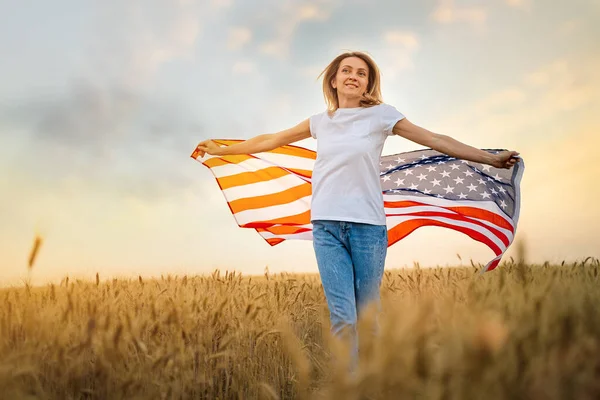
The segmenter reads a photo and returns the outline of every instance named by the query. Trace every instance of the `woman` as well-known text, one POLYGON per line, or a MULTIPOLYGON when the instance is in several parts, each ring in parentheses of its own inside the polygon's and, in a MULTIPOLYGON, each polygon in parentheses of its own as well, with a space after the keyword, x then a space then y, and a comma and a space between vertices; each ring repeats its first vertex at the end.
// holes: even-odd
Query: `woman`
POLYGON ((313 244, 318 266, 330 313, 331 331, 336 337, 347 337, 351 340, 353 357, 357 355, 356 325, 358 317, 368 304, 375 303, 379 309, 379 294, 388 243, 379 165, 383 145, 388 136, 397 135, 456 158, 490 165, 499 168, 509 168, 516 164, 518 152, 506 151, 494 154, 463 144, 448 136, 434 133, 413 124, 392 106, 383 103, 380 91, 380 74, 377 65, 368 55, 360 52, 349 52, 337 56, 324 71, 323 90, 328 109, 305 120, 293 128, 272 134, 263 134, 231 146, 221 147, 209 139, 198 144, 199 154, 224 155, 259 153, 311 137, 317 139, 317 155, 312 176, 311 222, 313 226, 313 244))

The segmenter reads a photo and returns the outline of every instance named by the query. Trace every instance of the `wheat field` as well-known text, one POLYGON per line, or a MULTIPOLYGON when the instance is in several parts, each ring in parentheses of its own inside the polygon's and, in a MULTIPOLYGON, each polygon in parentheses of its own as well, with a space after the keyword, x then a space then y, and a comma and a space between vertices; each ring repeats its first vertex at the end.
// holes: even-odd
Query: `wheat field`
POLYGON ((345 345, 330 338, 327 305, 318 275, 269 274, 245 277, 236 272, 216 271, 210 276, 168 276, 153 280, 101 280, 97 274, 95 283, 65 278, 60 285, 12 287, 0 290, 0 395, 2 399, 424 399, 592 399, 600 398, 600 260, 590 258, 573 264, 535 266, 506 261, 497 270, 480 275, 478 267, 386 270, 382 285, 382 308, 378 335, 370 335, 374 314, 368 314, 359 324, 361 351, 357 374, 348 374, 345 345))

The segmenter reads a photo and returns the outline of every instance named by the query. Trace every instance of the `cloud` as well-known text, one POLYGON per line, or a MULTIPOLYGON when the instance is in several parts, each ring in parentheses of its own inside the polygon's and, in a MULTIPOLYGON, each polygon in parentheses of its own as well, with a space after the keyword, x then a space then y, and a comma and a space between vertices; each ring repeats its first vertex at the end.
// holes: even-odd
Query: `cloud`
POLYGON ((600 58, 596 56, 580 59, 573 59, 560 58, 525 75, 512 86, 497 90, 474 103, 464 106, 465 111, 442 122, 443 126, 455 131, 484 132, 488 139, 508 141, 525 146, 533 145, 542 138, 547 138, 551 129, 558 129, 552 125, 579 111, 588 117, 593 114, 590 110, 595 107, 600 107, 600 78, 596 71, 600 70, 600 58))
POLYGON ((260 44, 259 49, 262 53, 279 59, 284 59, 288 57, 289 53, 290 44, 294 34, 299 25, 307 21, 327 21, 331 14, 332 8, 332 3, 325 2, 320 4, 320 7, 315 4, 309 3, 303 3, 297 4, 288 2, 284 2, 278 7, 281 7, 273 18, 275 22, 275 37, 260 44))
MULTIPOLYGON (((176 189, 190 186, 193 181, 189 173, 177 168, 180 163, 187 162, 194 143, 190 143, 190 137, 196 136, 203 130, 197 110, 188 109, 183 102, 165 95, 155 96, 151 90, 160 68, 167 63, 193 55, 201 29, 200 16, 207 17, 194 2, 182 1, 172 2, 154 0, 150 4, 138 2, 112 4, 105 2, 97 14, 93 36, 86 39, 90 51, 84 56, 90 68, 81 70, 57 93, 40 96, 33 93, 19 104, 4 105, 0 110, 1 118, 7 128, 24 132, 18 139, 30 151, 17 158, 12 158, 8 167, 22 168, 32 181, 47 181, 48 190, 59 190, 66 181, 78 182, 83 187, 117 191, 122 196, 132 196, 147 199, 173 195, 176 189)), ((17 140, 6 136, 3 141, 17 140)))
POLYGON ((192 2, 182 1, 172 3, 162 0, 154 0, 149 3, 138 1, 104 5, 98 14, 93 33, 94 37, 90 45, 91 51, 87 59, 90 67, 89 73, 96 78, 101 74, 111 81, 117 81, 121 84, 136 87, 145 86, 155 75, 161 66, 173 60, 190 56, 201 33, 201 18, 205 18, 210 11, 192 2), (118 19, 112 16, 118 14, 118 19), (106 24, 110 19, 110 25, 106 24))
POLYGON ((413 59, 414 55, 421 45, 416 32, 392 30, 394 31, 388 31, 383 34, 383 41, 385 44, 385 50, 381 52, 380 60, 382 65, 385 65, 386 75, 393 79, 400 75, 402 71, 414 69, 413 59))
POLYGON ((210 0, 210 3, 213 8, 229 8, 233 4, 233 0, 210 0))
POLYGON ((600 58, 596 56, 588 60, 559 59, 525 76, 524 84, 533 89, 538 89, 542 91, 540 98, 546 107, 555 112, 571 110, 587 105, 593 102, 600 102, 600 79, 596 72, 600 67, 600 58))
POLYGON ((230 50, 238 50, 244 46, 249 43, 252 38, 252 32, 249 28, 239 27, 230 29, 228 38, 227 47, 230 50))
POLYGON ((416 34, 414 32, 398 31, 389 31, 384 34, 384 38, 387 43, 391 45, 395 45, 403 47, 408 49, 413 50, 419 47, 419 41, 416 34))
POLYGON ((531 0, 505 0, 506 2, 510 7, 524 9, 530 9, 532 4, 531 5, 531 0))
POLYGON ((250 74, 256 71, 256 65, 254 62, 250 61, 238 61, 234 65, 233 64, 232 71, 234 75, 245 75, 250 74))
POLYGON ((112 192, 121 197, 134 197, 150 201, 177 195, 177 189, 190 187, 194 181, 192 170, 183 168, 195 143, 190 143, 190 138, 199 136, 204 129, 200 122, 201 115, 193 115, 184 104, 172 99, 150 100, 122 87, 106 88, 82 83, 77 85, 62 98, 58 97, 46 102, 40 101, 17 107, 11 125, 23 133, 19 138, 23 147, 18 157, 4 159, 3 168, 16 169, 29 178, 21 180, 21 185, 28 183, 48 192, 61 192, 65 186, 78 186, 80 190, 112 192))
POLYGON ((305 66, 297 67, 298 74, 302 76, 311 79, 316 79, 319 75, 324 70, 324 66, 320 65, 309 65, 305 66))
MULTIPOLYGON (((149 3, 138 1, 123 3, 105 3, 98 13, 92 29, 92 37, 88 38, 90 51, 83 55, 89 66, 89 70, 82 70, 67 83, 62 93, 38 98, 33 97, 25 103, 12 108, 7 114, 16 124, 28 126, 35 138, 47 139, 51 142, 85 150, 94 149, 94 154, 109 152, 116 147, 137 139, 135 131, 152 131, 152 126, 165 124, 156 119, 164 114, 165 104, 160 100, 153 100, 148 91, 161 67, 169 62, 191 56, 200 34, 200 7, 190 1, 169 2, 164 0, 154 0, 149 3), (107 23, 111 15, 118 15, 111 22, 109 30, 107 23)), ((164 117, 173 125, 193 124, 193 121, 174 121, 183 116, 179 113, 164 117)))
POLYGON ((430 16, 436 22, 442 24, 449 24, 465 22, 477 27, 482 27, 485 23, 487 19, 487 13, 485 9, 481 7, 463 7, 455 5, 453 0, 439 0, 437 6, 430 16))
POLYGON ((558 32, 563 36, 571 36, 581 32, 582 28, 583 28, 584 24, 582 19, 572 19, 566 21, 562 23, 558 26, 558 32))

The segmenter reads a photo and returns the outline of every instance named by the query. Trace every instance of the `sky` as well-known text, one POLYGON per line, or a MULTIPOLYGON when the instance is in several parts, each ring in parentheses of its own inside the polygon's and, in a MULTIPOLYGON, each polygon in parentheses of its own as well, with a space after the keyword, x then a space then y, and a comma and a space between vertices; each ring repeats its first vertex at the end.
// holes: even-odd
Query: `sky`
MULTIPOLYGON (((399 109, 411 122, 479 148, 503 148, 519 151, 525 163, 520 219, 515 240, 525 243, 527 261, 537 263, 581 260, 589 256, 600 257, 598 196, 600 129, 600 1, 472 0, 380 1, 176 0, 12 2, 0 0, 0 255, 0 284, 14 284, 30 278, 33 283, 56 281, 65 276, 88 279, 99 273, 101 278, 203 274, 219 269, 251 274, 269 272, 318 272, 311 241, 287 241, 271 248, 254 230, 238 228, 210 171, 189 156, 198 142, 211 138, 249 139, 255 135, 282 131, 325 109, 319 74, 334 57, 347 50, 367 51, 381 68, 383 100, 399 109), (33 269, 28 273, 27 260, 36 233, 44 239, 33 269)), ((420 266, 448 266, 486 262, 494 257, 490 248, 459 233, 439 227, 423 227, 389 248, 385 269, 420 266)), ((391 154, 423 148, 401 137, 389 137, 382 153, 391 154)), ((314 150, 317 145, 312 137, 295 144, 314 150)), ((514 243, 504 259, 516 254, 514 243)))

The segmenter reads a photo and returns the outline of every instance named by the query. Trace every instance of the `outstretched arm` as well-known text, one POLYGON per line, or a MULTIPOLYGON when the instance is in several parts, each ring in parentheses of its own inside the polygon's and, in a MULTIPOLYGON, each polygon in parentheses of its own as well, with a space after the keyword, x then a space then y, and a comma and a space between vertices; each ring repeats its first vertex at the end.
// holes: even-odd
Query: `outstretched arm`
POLYGON ((269 151, 282 146, 304 139, 311 137, 309 118, 293 127, 273 134, 263 134, 233 145, 225 147, 221 147, 212 140, 206 140, 198 144, 197 148, 201 158, 207 153, 211 155, 226 155, 251 154, 269 151))
POLYGON ((514 151, 504 151, 497 154, 492 154, 480 149, 465 144, 456 140, 449 136, 435 133, 414 124, 404 118, 396 123, 393 129, 393 133, 397 135, 455 158, 462 159, 489 165, 499 168, 511 168, 517 161, 518 152, 514 151))

